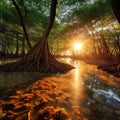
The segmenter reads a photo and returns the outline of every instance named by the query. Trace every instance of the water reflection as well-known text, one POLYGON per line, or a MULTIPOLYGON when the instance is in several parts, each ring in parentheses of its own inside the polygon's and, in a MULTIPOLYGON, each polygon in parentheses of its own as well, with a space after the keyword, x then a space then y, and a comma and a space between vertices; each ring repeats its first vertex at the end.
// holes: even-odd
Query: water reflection
POLYGON ((19 59, 15 58, 17 59, 12 58, 14 59, 4 59, 0 60, 0 65, 7 64, 8 63, 15 62, 19 59))
POLYGON ((71 64, 76 67, 76 69, 69 72, 69 76, 74 76, 74 78, 71 77, 72 80, 71 84, 73 89, 74 95, 72 101, 73 106, 77 106, 77 110, 79 110, 83 118, 86 117, 91 120, 103 120, 101 119, 111 120, 116 119, 114 120, 119 120, 120 116, 120 81, 119 83, 120 79, 110 75, 105 72, 102 71, 97 69, 96 66, 85 64, 84 62, 80 61, 74 61, 69 59, 69 60, 65 61, 70 64, 71 64))
POLYGON ((110 105, 116 104, 117 105, 113 107, 115 107, 120 108, 120 97, 115 93, 111 90, 107 91, 103 90, 94 90, 94 96, 93 96, 95 99, 100 97, 105 99, 104 100, 103 102, 110 105))
POLYGON ((73 83, 74 92, 76 93, 74 97, 73 104, 74 102, 74 105, 78 106, 79 104, 80 88, 80 74, 79 73, 80 69, 79 71, 80 65, 80 63, 76 61, 72 64, 76 67, 75 71, 73 83))
POLYGON ((65 74, 55 74, 51 75, 51 77, 42 78, 40 73, 0 73, 0 91, 3 86, 7 89, 14 85, 18 84, 18 86, 22 85, 21 83, 25 84, 29 81, 29 89, 35 94, 40 93, 38 97, 38 101, 42 96, 46 96, 52 101, 49 101, 49 105, 51 105, 55 107, 64 108, 70 114, 69 117, 73 120, 119 120, 120 116, 120 82, 118 82, 118 80, 120 81, 120 78, 117 78, 99 70, 93 65, 89 65, 81 61, 75 61, 71 59, 62 59, 62 61, 64 61, 76 67, 76 68, 65 74))

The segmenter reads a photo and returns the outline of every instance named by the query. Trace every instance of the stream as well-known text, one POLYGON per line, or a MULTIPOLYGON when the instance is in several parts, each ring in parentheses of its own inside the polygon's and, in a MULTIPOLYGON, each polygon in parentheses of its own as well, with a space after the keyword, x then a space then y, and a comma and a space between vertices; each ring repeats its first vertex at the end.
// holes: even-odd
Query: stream
MULTIPOLYGON (((10 96, 12 96, 16 95, 16 91, 22 90, 23 94, 30 93, 34 94, 35 95, 39 97, 35 97, 34 96, 34 100, 37 101, 37 102, 41 99, 40 97, 43 97, 47 99, 49 107, 51 105, 56 108, 58 108, 58 107, 62 110, 66 111, 68 116, 69 120, 120 120, 120 79, 101 70, 97 69, 97 66, 95 65, 86 64, 85 62, 77 60, 73 60, 69 58, 65 59, 60 59, 60 61, 63 61, 76 67, 76 69, 74 69, 64 74, 56 73, 58 74, 41 74, 37 72, 30 73, 24 72, 18 73, 20 72, 6 73, 0 72, 0 100, 8 101, 12 100, 10 96), (40 94, 39 96, 38 93, 40 94)), ((1 65, 3 61, 0 61, 1 65)), ((31 103, 32 105, 33 103, 33 99, 31 103)), ((23 104, 22 102, 21 105, 23 104)))

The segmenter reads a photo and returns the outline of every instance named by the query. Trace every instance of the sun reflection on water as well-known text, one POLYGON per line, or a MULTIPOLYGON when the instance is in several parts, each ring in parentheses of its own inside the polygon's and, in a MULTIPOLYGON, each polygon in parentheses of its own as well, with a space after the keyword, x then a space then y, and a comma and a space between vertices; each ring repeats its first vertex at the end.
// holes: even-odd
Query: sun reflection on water
POLYGON ((75 82, 79 82, 80 78, 80 62, 76 62, 78 61, 74 62, 74 66, 76 67, 75 72, 75 82))
POLYGON ((75 95, 73 99, 73 105, 78 106, 79 106, 79 101, 80 103, 79 99, 81 94, 81 90, 82 88, 80 86, 81 81, 82 83, 81 79, 82 81, 80 71, 81 66, 80 68, 80 62, 75 61, 74 64, 74 65, 76 68, 74 71, 74 78, 73 83, 74 93, 75 95))
POLYGON ((78 82, 79 78, 79 70, 80 69, 76 68, 75 73, 75 81, 78 82))

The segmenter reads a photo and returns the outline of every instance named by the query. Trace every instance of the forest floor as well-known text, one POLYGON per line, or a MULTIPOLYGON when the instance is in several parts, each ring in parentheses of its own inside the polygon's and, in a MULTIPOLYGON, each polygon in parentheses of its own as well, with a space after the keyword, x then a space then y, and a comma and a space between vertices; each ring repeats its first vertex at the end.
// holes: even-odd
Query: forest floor
POLYGON ((63 87, 63 84, 58 84, 60 83, 62 79, 59 81, 53 77, 49 77, 49 79, 44 78, 44 79, 36 81, 36 82, 31 85, 30 85, 24 90, 17 90, 14 95, 11 95, 8 102, 4 101, 5 100, 0 100, 0 120, 35 120, 66 120, 67 118, 67 113, 65 109, 63 108, 56 107, 57 104, 66 104, 68 98, 73 96, 69 96, 65 91, 69 89, 67 85, 63 87), (65 99, 64 101, 63 103, 63 99, 65 99), (62 97, 59 96, 63 95, 62 96, 62 97))

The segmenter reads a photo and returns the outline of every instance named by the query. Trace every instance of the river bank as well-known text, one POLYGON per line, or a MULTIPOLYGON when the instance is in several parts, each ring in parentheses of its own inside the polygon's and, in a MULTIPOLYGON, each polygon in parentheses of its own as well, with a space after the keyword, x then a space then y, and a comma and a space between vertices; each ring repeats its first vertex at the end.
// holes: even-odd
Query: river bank
MULTIPOLYGON (((100 69, 109 73, 117 77, 120 77, 120 59, 114 59, 110 60, 112 59, 106 60, 101 59, 89 58, 88 59, 86 58, 72 57, 69 58, 77 60, 82 60, 89 64, 92 64, 97 65, 98 69, 100 69)), ((0 59, 0 63, 1 65, 4 64, 11 62, 15 62, 15 61, 20 59, 20 57, 15 57, 17 56, 7 57, 9 56, 1 58, 0 59)), ((66 55, 65 58, 68 58, 66 55)), ((60 58, 62 57, 57 57, 60 58)))
POLYGON ((119 59, 117 60, 103 60, 97 59, 89 60, 91 59, 87 60, 85 59, 84 61, 89 64, 92 64, 97 65, 97 68, 107 72, 117 77, 120 77, 120 60, 119 59))
POLYGON ((117 77, 120 77, 120 58, 114 58, 114 60, 112 56, 112 58, 99 58, 95 57, 91 56, 93 57, 87 56, 55 56, 59 58, 60 58, 64 57, 62 58, 68 58, 76 60, 81 60, 89 64, 92 64, 97 66, 98 68, 99 69, 100 69, 109 73, 117 77))

